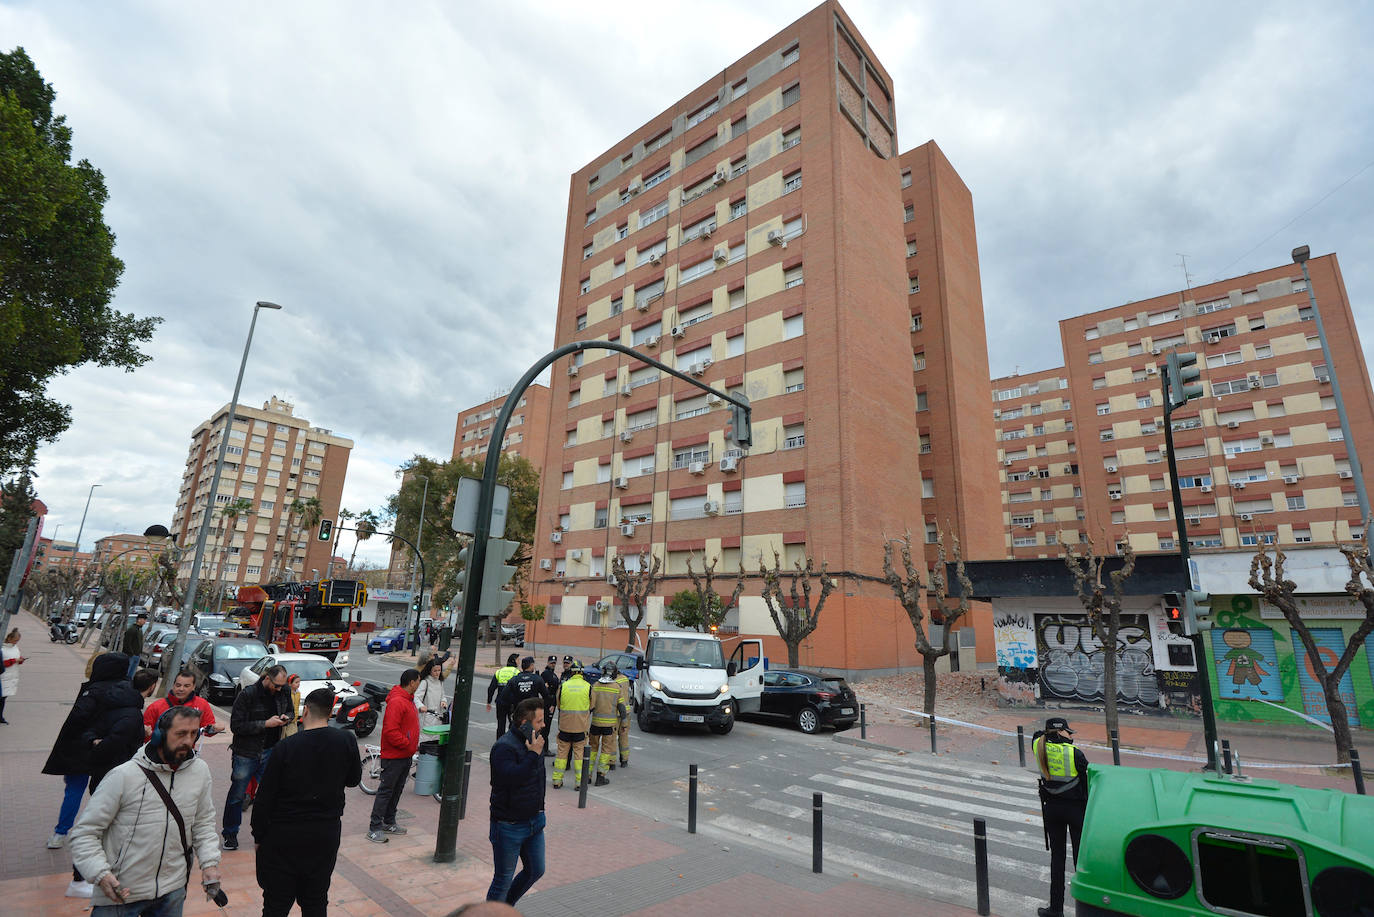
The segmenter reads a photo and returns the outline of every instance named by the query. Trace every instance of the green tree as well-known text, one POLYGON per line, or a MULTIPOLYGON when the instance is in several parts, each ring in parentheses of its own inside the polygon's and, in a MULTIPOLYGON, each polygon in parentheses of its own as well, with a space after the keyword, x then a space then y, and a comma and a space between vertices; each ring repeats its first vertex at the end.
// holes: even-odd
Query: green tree
POLYGON ((26 537, 28 524, 33 515, 32 505, 37 496, 32 486, 31 472, 26 469, 0 485, 0 577, 7 576, 15 552, 21 550, 26 537))
POLYGON ((322 518, 323 508, 318 497, 303 498, 297 497, 288 505, 288 530, 285 539, 277 539, 273 567, 266 581, 272 583, 294 579, 293 556, 295 546, 303 533, 313 532, 322 518))
POLYGON ((675 626, 707 633, 712 625, 718 625, 722 615, 719 595, 708 593, 704 601, 695 589, 684 589, 673 595, 664 608, 664 619, 675 626))
POLYGON ((70 407, 45 396, 48 383, 54 376, 88 363, 132 371, 150 358, 137 347, 150 339, 160 318, 139 318, 112 309, 110 303, 124 265, 114 254, 114 235, 103 220, 103 206, 108 196, 101 172, 85 160, 71 164, 71 128, 52 110, 56 94, 21 47, 0 56, 0 473, 11 470, 42 443, 54 441, 71 423, 70 407))

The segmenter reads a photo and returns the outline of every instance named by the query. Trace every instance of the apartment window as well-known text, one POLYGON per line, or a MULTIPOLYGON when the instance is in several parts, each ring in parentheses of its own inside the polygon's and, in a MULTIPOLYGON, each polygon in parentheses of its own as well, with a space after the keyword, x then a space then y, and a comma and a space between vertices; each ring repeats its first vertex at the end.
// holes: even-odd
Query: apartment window
POLYGON ((921 313, 916 313, 911 316, 911 331, 916 332, 922 330, 922 317, 921 313))
POLYGON ((612 299, 610 306, 610 316, 620 315, 623 311, 623 295, 612 299))
POLYGON ((271 515, 275 509, 275 501, 270 501, 264 500, 259 502, 259 515, 271 515))
POLYGON ((804 331, 804 323, 802 314, 798 314, 784 319, 783 324, 783 339, 786 340, 800 337, 804 331))
POLYGON ((918 392, 916 395, 916 411, 919 412, 929 410, 928 397, 927 393, 923 392, 918 392))
POLYGON ((624 224, 620 224, 617 228, 617 240, 623 240, 627 238, 629 233, 628 223, 624 224))
POLYGON ((1313 365, 1314 379, 1320 383, 1329 383, 1331 378, 1329 369, 1326 364, 1313 365))
POLYGON ((730 165, 731 170, 730 175, 731 179, 741 177, 748 169, 748 164, 747 157, 742 156, 732 161, 730 165))
POLYGON ((740 334, 726 339, 727 351, 726 358, 741 356, 745 353, 745 339, 743 334, 740 334))
POLYGON ((1287 496, 1287 509, 1291 511, 1306 510, 1305 499, 1303 495, 1287 496))
POLYGON ((919 277, 916 275, 911 275, 909 278, 909 288, 908 290, 909 294, 914 294, 920 291, 919 277))
POLYGON ((654 455, 648 455, 625 460, 622 466, 623 473, 628 477, 652 474, 654 470, 654 455))
POLYGON ((645 143, 645 153, 647 154, 665 146, 671 140, 671 128, 662 132, 658 135, 645 143))
POLYGON ((932 478, 927 477, 922 479, 922 497, 929 500, 935 496, 934 489, 934 482, 932 478))
POLYGON ((666 217, 668 210, 668 201, 665 199, 653 207, 641 212, 639 216, 638 228, 642 229, 662 218, 666 217))
POLYGON ((595 247, 590 243, 585 245, 582 252, 583 260, 589 259, 592 255, 595 247))
POLYGON ((700 123, 718 111, 719 107, 719 103, 718 99, 714 99, 709 102, 688 116, 685 127, 689 129, 700 123))
POLYGON ((580 405, 581 398, 580 397, 580 387, 570 393, 568 405, 570 408, 580 405))
POLYGON ((251 440, 254 445, 265 445, 265 436, 261 435, 253 435, 251 440))
POLYGON ((804 391, 805 387, 804 380, 804 368, 798 368, 797 369, 789 370, 784 373, 784 394, 804 391))
POLYGON ((912 174, 910 170, 904 170, 901 174, 901 187, 906 188, 910 187, 912 183, 912 174))
POLYGON ((803 424, 796 424, 785 427, 783 433, 783 437, 782 449, 787 450, 799 448, 805 446, 805 430, 803 424))
POLYGON ((713 304, 708 302, 678 313, 678 326, 685 328, 708 319, 713 315, 713 304))
POLYGON ((563 473, 561 488, 564 489, 569 489, 573 487, 573 471, 567 471, 563 473))
POLYGON ((1111 411, 1110 404, 1102 403, 1096 405, 1096 414, 1100 416, 1110 415, 1111 411))
POLYGON ((1091 364, 1099 364, 1103 362, 1103 358, 1101 352, 1093 352, 1088 355, 1088 362, 1091 364))
POLYGON ((231 445, 226 447, 226 454, 235 455, 243 455, 243 447, 231 445))
POLYGON ((921 434, 919 437, 919 450, 920 454, 929 454, 931 451, 931 437, 927 434, 921 434))
POLYGON ((1214 368, 1227 365, 1234 365, 1242 362, 1242 355, 1240 351, 1235 351, 1222 354, 1207 356, 1207 368, 1214 368))
POLYGON ((1202 335, 1204 341, 1215 338, 1223 338, 1236 335, 1236 326, 1234 322, 1223 325, 1217 326, 1203 330, 1202 335))
POLYGON ((801 170, 798 169, 784 177, 782 193, 785 195, 801 188, 802 182, 802 177, 801 170))
POLYGON ((731 203, 730 214, 730 219, 733 220, 743 216, 747 213, 747 203, 746 199, 742 198, 731 203))
POLYGON ((1257 345, 1255 348, 1256 359, 1265 359, 1273 356, 1272 347, 1267 344, 1263 345, 1257 345))
POLYGON ((645 307, 662 296, 665 288, 664 280, 660 279, 635 290, 635 303, 637 308, 645 307))
POLYGON ((577 316, 576 325, 576 330, 581 331, 586 329, 587 325, 587 315, 584 313, 577 316))
MULTIPOLYGON (((784 273, 784 289, 790 289, 799 286, 803 284, 803 268, 799 265, 788 269, 784 273)), ((795 336, 800 333, 800 329, 795 334, 786 336, 795 336)), ((800 315, 794 318, 800 319, 800 315)))
POLYGON ((1354 492, 1342 492, 1342 506, 1358 506, 1358 495, 1354 492))
POLYGON ((609 483, 611 476, 611 465, 609 462, 604 464, 599 464, 597 470, 596 483, 602 484, 609 483))
POLYGON ((906 204, 903 213, 904 222, 912 222, 914 219, 914 205, 910 204, 906 204))
POLYGON ((637 266, 641 266, 655 259, 661 260, 666 252, 667 245, 666 238, 638 252, 636 262, 637 266))
POLYGON ((1114 440, 1114 432, 1110 429, 1104 429, 1099 431, 1099 435, 1100 441, 1107 442, 1114 440))
POLYGON ((707 396, 703 394, 698 396, 678 402, 675 406, 674 420, 683 420, 708 413, 710 409, 706 400, 707 396))
POLYGON ((1295 544, 1296 543, 1303 544, 1312 542, 1312 535, 1310 530, 1304 530, 1294 529, 1293 534, 1295 544))
POLYGON ((788 48, 784 50, 781 64, 783 68, 799 61, 799 46, 795 43, 788 48))
POLYGON ((801 142, 801 127, 797 126, 786 132, 782 135, 782 144, 781 149, 786 150, 791 148, 801 142))
POLYGON ((1137 408, 1152 408, 1154 405, 1152 396, 1148 395, 1137 397, 1137 408))
POLYGON ((260 574, 261 570, 260 565, 248 565, 246 568, 246 573, 251 576, 260 574))
POLYGON ((744 135, 747 128, 747 119, 744 117, 739 117, 731 124, 731 138, 732 140, 744 135))
POLYGON ((723 510, 726 515, 733 515, 743 513, 743 498, 742 491, 731 491, 724 494, 724 503, 723 510))
POLYGON ((643 181, 643 189, 647 190, 666 180, 672 173, 671 166, 666 166, 643 181))
POLYGON ((799 83, 793 83, 792 85, 784 89, 782 93, 782 108, 786 108, 798 102, 800 98, 800 88, 799 83))
POLYGON ((707 257, 682 269, 679 278, 679 285, 685 284, 714 272, 716 263, 712 257, 707 257))
POLYGON ((577 444, 577 432, 575 428, 567 432, 565 443, 565 447, 573 446, 577 444))
POLYGON ((804 481, 800 482, 793 482, 785 484, 784 502, 785 508, 798 508, 806 506, 806 486, 804 481))
POLYGON ((705 234, 708 234, 716 229, 715 215, 711 215, 689 226, 683 230, 682 239, 683 242, 691 241, 705 234))
POLYGON ((925 370, 927 366, 925 352, 913 353, 913 371, 921 371, 925 370))
POLYGON ((706 444, 686 447, 674 451, 672 469, 679 469, 686 468, 696 462, 709 462, 711 458, 710 447, 706 444))
POLYGON ((716 146, 716 136, 712 135, 702 141, 686 151, 684 164, 689 165, 694 163, 713 151, 716 146))

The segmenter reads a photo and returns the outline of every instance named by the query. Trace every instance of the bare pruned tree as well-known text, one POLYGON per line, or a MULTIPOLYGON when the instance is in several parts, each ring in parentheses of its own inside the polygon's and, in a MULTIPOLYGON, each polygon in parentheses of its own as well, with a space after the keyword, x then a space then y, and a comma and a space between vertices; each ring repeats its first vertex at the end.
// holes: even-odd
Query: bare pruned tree
POLYGON ((623 556, 618 553, 612 560, 612 573, 615 578, 615 588, 620 615, 628 627, 627 647, 636 646, 636 632, 645 620, 648 598, 656 588, 661 578, 662 565, 659 558, 641 550, 636 570, 627 570, 623 556))
POLYGON ((1109 732, 1118 730, 1118 715, 1117 664, 1120 653, 1118 642, 1125 582, 1134 572, 1136 557, 1128 540, 1122 552, 1123 562, 1120 568, 1109 573, 1110 588, 1103 581, 1102 572, 1106 561, 1115 555, 1097 554, 1092 539, 1088 539, 1088 554, 1079 553, 1072 545, 1064 545, 1064 561, 1074 581, 1075 594, 1084 608, 1093 634, 1103 647, 1103 693, 1106 727, 1109 732))
POLYGON ((953 553, 961 595, 951 605, 946 574, 948 558, 944 542, 945 533, 936 527, 937 564, 922 583, 924 564, 915 562, 910 530, 906 531, 900 540, 886 538, 884 546, 884 571, 885 579, 906 612, 915 633, 915 645, 923 660, 924 690, 923 711, 929 716, 935 715, 937 684, 937 660, 953 653, 952 638, 955 623, 968 613, 973 586, 967 575, 958 538, 953 536, 953 553), (898 573, 893 564, 893 542, 901 544, 902 572, 898 573), (930 640, 931 625, 941 625, 942 632, 938 645, 930 640), (924 595, 929 605, 930 621, 926 621, 926 612, 921 603, 924 595))
POLYGON ((1322 688, 1332 726, 1337 763, 1349 763, 1352 737, 1346 704, 1340 695, 1339 686, 1365 639, 1374 628, 1374 589, 1364 582, 1374 582, 1369 549, 1364 545, 1338 547, 1349 565, 1350 579, 1344 588, 1365 607, 1365 618, 1348 640, 1345 650, 1335 664, 1328 668, 1306 622, 1301 616, 1296 599, 1298 585, 1285 575, 1286 553, 1277 549, 1272 559, 1262 543, 1251 561, 1249 584, 1265 601, 1279 609, 1305 648, 1308 668, 1322 688))
POLYGON ((818 572, 815 568, 813 558, 807 555, 804 567, 800 560, 793 562, 793 571, 784 571, 778 551, 774 550, 774 566, 770 569, 761 558, 762 595, 774 624, 788 651, 789 667, 799 666, 799 645, 816 630, 826 600, 836 587, 828 574, 827 564, 823 561, 818 572), (813 609, 812 602, 812 578, 820 577, 820 591, 813 609), (790 579, 788 595, 784 596, 782 581, 784 575, 790 579))
POLYGON ((702 613, 703 632, 709 631, 711 627, 721 625, 730 611, 737 606, 744 587, 745 574, 741 564, 737 578, 728 599, 717 592, 714 586, 715 574, 718 558, 714 557, 703 563, 703 573, 699 574, 693 569, 691 556, 687 561, 687 572, 693 583, 702 613))

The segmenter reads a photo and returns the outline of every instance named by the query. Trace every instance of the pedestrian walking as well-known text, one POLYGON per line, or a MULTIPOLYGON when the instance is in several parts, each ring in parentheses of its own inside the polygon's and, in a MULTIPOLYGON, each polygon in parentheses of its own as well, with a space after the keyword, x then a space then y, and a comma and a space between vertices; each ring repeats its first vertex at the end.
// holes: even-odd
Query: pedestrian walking
POLYGON ((146 627, 148 618, 146 613, 140 612, 132 623, 126 628, 123 640, 122 651, 130 657, 128 668, 127 678, 132 679, 141 661, 141 654, 143 650, 143 632, 146 627))
POLYGON ((561 788, 565 772, 571 764, 576 782, 580 783, 582 776, 582 751, 587 743, 587 736, 590 726, 590 686, 583 677, 581 663, 574 661, 571 665, 570 674, 560 687, 558 698, 558 728, 556 753, 552 769, 552 786, 556 789, 561 788))
POLYGON ((443 687, 443 661, 437 658, 431 658, 426 669, 419 670, 420 678, 414 697, 414 701, 421 726, 437 726, 443 723, 448 704, 443 687))
POLYGON ((290 696, 287 690, 288 674, 284 666, 277 664, 267 668, 258 682, 240 691, 233 704, 230 717, 231 743, 231 774, 222 825, 223 848, 235 851, 239 846, 237 838, 242 821, 242 810, 248 784, 254 780, 260 780, 273 749, 280 740, 282 727, 294 718, 290 710, 290 696))
POLYGON ((302 917, 323 917, 327 912, 328 894, 341 840, 341 819, 345 806, 345 788, 359 785, 362 767, 355 739, 345 731, 328 727, 336 695, 327 688, 319 688, 306 695, 299 733, 282 740, 273 751, 261 780, 252 810, 251 830, 256 845, 256 877, 263 894, 263 917, 286 917, 294 902, 299 904, 302 917))
POLYGON ((545 714, 545 721, 542 733, 545 741, 543 757, 553 757, 553 750, 550 743, 550 734, 556 710, 558 690, 562 682, 556 669, 558 658, 555 654, 547 657, 546 666, 541 675, 545 685, 545 695, 547 699, 545 714))
POLYGON ((214 710, 205 699, 194 694, 194 675, 182 669, 176 676, 168 695, 149 704, 144 711, 143 718, 146 735, 150 737, 157 720, 169 709, 180 706, 188 706, 200 711, 202 735, 211 736, 222 730, 217 730, 214 710))
MULTIPOLYGON (((516 666, 519 654, 512 653, 507 658, 506 665, 498 669, 493 675, 487 690, 486 711, 491 712, 493 699, 511 678, 518 674, 519 670, 516 666)), ((498 738, 505 733, 510 709, 504 705, 498 700, 496 706, 496 734, 498 738)))
POLYGON ((77 869, 95 884, 91 917, 181 917, 194 856, 200 863, 202 888, 210 901, 220 893, 219 850, 216 838, 209 766, 193 753, 200 729, 200 710, 184 705, 171 708, 160 718, 151 740, 129 760, 112 769, 96 791, 71 832, 70 848, 77 869))
POLYGON ((1075 868, 1088 795, 1088 762, 1085 755, 1074 746, 1071 737, 1073 731, 1064 717, 1047 718, 1044 731, 1036 731, 1033 737, 1032 750, 1040 771, 1039 789, 1047 847, 1051 853, 1051 882, 1049 906, 1037 909, 1037 917, 1062 917, 1065 888, 1066 832, 1072 840, 1075 868))
POLYGON ((389 841, 388 835, 405 835, 406 829, 396 824, 397 806, 419 744, 419 721, 413 698, 419 686, 419 673, 412 669, 402 671, 399 684, 391 688, 386 701, 382 729, 381 752, 381 772, 371 814, 367 839, 376 843, 385 843, 389 841))
POLYGON ((19 683, 19 666, 25 662, 25 658, 17 646, 22 636, 17 626, 7 634, 0 649, 0 660, 3 660, 3 666, 0 670, 0 724, 9 724, 4 717, 6 699, 16 694, 19 683))
POLYGON ((84 735, 102 709, 106 682, 118 683, 123 674, 125 662, 113 658, 97 667, 92 664, 92 677, 81 685, 76 698, 62 725, 41 773, 64 777, 64 795, 54 832, 47 844, 48 849, 61 849, 75 820, 90 778, 91 762, 91 743, 84 735))
MULTIPOLYGON (((628 767, 629 754, 630 714, 633 705, 632 698, 632 684, 629 678, 612 662, 608 668, 615 682, 621 693, 621 699, 624 707, 617 729, 619 760, 619 767, 624 768, 628 767)), ((615 769, 616 765, 612 764, 611 769, 615 769)))
POLYGON ((615 755, 617 727, 625 711, 620 689, 611 678, 609 667, 591 688, 590 710, 591 714, 590 726, 591 760, 596 770, 595 786, 609 785, 608 773, 615 755))
POLYGON ((545 872, 545 777, 543 761, 544 742, 540 732, 544 715, 543 698, 530 697, 517 704, 512 711, 510 731, 498 738, 489 755, 491 780, 489 837, 493 850, 494 875, 486 896, 488 901, 503 901, 513 906, 545 872), (517 862, 522 869, 516 873, 517 862))

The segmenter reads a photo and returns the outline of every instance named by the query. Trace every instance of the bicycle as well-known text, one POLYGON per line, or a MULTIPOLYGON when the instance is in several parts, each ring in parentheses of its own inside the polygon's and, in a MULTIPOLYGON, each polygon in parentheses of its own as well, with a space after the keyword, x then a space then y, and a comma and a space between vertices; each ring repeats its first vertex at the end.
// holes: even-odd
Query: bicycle
MULTIPOLYGON (((380 783, 382 762, 380 745, 364 745, 364 756, 362 762, 362 774, 359 787, 365 795, 376 796, 380 783)), ((412 757, 412 767, 409 774, 411 778, 415 777, 418 768, 419 752, 412 757)), ((437 802, 442 802, 442 793, 436 793, 431 796, 437 802)))

